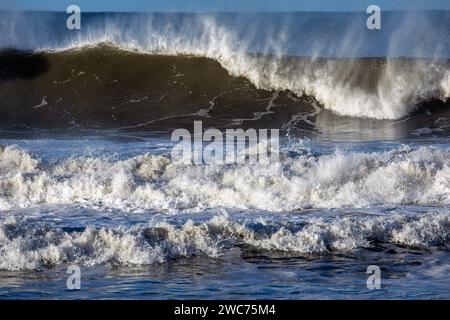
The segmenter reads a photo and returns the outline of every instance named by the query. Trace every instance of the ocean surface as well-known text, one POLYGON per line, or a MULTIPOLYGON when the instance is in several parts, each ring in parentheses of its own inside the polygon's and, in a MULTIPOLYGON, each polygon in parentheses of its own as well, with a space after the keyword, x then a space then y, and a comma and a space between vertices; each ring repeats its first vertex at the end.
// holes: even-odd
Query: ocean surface
POLYGON ((39 12, 0 12, 0 299, 189 299, 450 299, 450 13, 445 11, 383 13, 382 30, 367 30, 365 13, 236 13, 170 14, 96 13, 82 14, 82 30, 69 31, 65 26, 67 14, 39 12), (232 129, 280 129, 280 146, 278 162, 251 164, 182 164, 171 160, 171 132, 179 127, 192 132, 195 120, 203 122, 203 128, 232 129), (81 270, 81 290, 67 289, 68 268, 76 264, 81 270), (381 268, 381 289, 370 289, 367 285, 369 265, 381 268))

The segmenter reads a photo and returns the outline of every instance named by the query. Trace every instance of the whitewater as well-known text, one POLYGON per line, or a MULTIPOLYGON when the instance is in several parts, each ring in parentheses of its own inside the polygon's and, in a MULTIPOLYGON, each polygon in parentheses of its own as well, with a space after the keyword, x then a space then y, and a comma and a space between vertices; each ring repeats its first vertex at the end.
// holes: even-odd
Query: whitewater
POLYGON ((116 160, 108 157, 76 156, 46 164, 18 147, 8 146, 0 154, 0 210, 10 210, 18 208, 26 208, 39 204, 78 204, 131 211, 151 210, 172 213, 187 211, 195 212, 208 209, 261 210, 273 212, 292 211, 310 208, 324 208, 373 207, 383 205, 450 204, 450 150, 424 146, 416 150, 404 146, 385 152, 339 152, 317 156, 307 152, 297 157, 284 156, 279 162, 266 164, 224 165, 188 165, 171 161, 170 155, 153 155, 148 153, 122 160, 116 160))

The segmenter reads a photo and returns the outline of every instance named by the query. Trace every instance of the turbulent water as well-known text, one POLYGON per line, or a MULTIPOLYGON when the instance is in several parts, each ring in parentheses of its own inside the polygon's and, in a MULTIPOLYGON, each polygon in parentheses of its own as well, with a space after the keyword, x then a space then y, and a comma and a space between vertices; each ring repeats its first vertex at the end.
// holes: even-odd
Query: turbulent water
POLYGON ((85 14, 81 31, 66 30, 64 13, 0 12, 0 208, 0 296, 7 298, 78 297, 195 298, 448 298, 450 219, 450 13, 436 12, 392 12, 384 14, 382 30, 370 31, 365 28, 366 15, 354 13, 164 14, 85 14), (193 120, 203 120, 203 128, 281 128, 280 161, 267 164, 187 165, 172 161, 169 134, 175 128, 193 129, 193 120), (69 264, 82 266, 82 291, 67 292, 65 270, 69 264), (366 268, 377 264, 382 270, 382 290, 368 290, 366 268))
POLYGON ((448 209, 450 198, 450 147, 432 140, 427 143, 411 141, 410 145, 390 143, 368 143, 320 144, 304 141, 299 145, 284 140, 280 162, 264 165, 184 165, 170 161, 171 143, 164 138, 125 137, 114 132, 107 139, 91 136, 75 139, 2 139, 1 144, 10 144, 0 153, 0 204, 2 212, 0 227, 0 262, 3 297, 119 297, 126 293, 138 298, 210 297, 223 298, 229 295, 245 298, 353 297, 360 294, 376 297, 400 297, 445 298, 448 291, 448 244, 450 233, 450 215, 448 209), (65 291, 64 267, 70 264, 82 265, 85 289, 76 294, 65 291), (384 294, 367 290, 365 283, 367 266, 375 264, 383 269, 384 294), (242 291, 242 283, 254 286, 252 291, 242 291), (326 290, 317 285, 318 281, 327 285, 326 290), (201 286, 192 293, 193 284, 201 286), (432 294, 421 295, 432 288, 432 294), (270 284, 274 279, 281 284, 270 284))

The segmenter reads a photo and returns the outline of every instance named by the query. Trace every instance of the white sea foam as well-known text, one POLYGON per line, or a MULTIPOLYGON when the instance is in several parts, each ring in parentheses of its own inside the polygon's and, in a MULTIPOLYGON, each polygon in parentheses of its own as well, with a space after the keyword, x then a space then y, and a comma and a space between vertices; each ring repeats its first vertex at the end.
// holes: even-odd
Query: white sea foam
POLYGON ((447 243, 450 235, 450 213, 427 213, 418 216, 394 215, 371 217, 345 217, 328 220, 320 219, 309 219, 300 227, 278 224, 261 218, 244 222, 235 221, 227 215, 218 215, 207 221, 194 223, 190 220, 179 226, 165 222, 150 223, 146 226, 118 227, 113 229, 89 227, 79 232, 68 232, 45 225, 38 225, 12 217, 4 219, 0 222, 0 270, 36 269, 62 263, 74 263, 88 265, 106 264, 126 266, 149 265, 183 257, 201 256, 216 257, 224 256, 234 247, 251 247, 257 250, 279 251, 299 253, 322 253, 336 251, 344 251, 371 247, 376 243, 392 243, 408 245, 437 245, 447 243))
POLYGON ((122 160, 105 157, 73 157, 49 164, 44 163, 18 147, 8 146, 0 155, 0 210, 30 207, 41 204, 76 204, 101 208, 112 208, 130 211, 152 210, 165 212, 200 211, 219 208, 261 210, 274 212, 289 211, 305 208, 371 207, 388 204, 436 204, 445 205, 450 204, 450 150, 424 147, 414 150, 405 146, 390 151, 366 153, 362 152, 337 152, 327 155, 315 156, 308 153, 296 158, 282 156, 280 162, 254 165, 185 165, 173 162, 167 156, 146 154, 122 160))

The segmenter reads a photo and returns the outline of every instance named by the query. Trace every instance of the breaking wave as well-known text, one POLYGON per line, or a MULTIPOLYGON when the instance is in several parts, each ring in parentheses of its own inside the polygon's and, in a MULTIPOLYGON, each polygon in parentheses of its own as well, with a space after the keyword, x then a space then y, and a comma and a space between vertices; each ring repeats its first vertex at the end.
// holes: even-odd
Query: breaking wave
MULTIPOLYGON (((58 58, 43 57, 51 61, 48 71, 53 73, 46 78, 39 77, 40 81, 48 81, 47 86, 43 87, 32 106, 55 107, 56 101, 61 101, 67 107, 73 104, 66 96, 51 96, 49 92, 66 87, 76 92, 79 85, 73 78, 80 75, 82 82, 89 78, 102 82, 95 91, 109 107, 118 107, 114 100, 109 99, 108 95, 125 97, 125 93, 113 86, 117 81, 123 89, 124 82, 131 80, 135 88, 142 88, 138 82, 151 83, 157 87, 147 87, 147 93, 128 99, 134 101, 142 99, 150 101, 149 92, 164 98, 167 90, 145 78, 154 79, 153 73, 163 72, 158 62, 151 68, 142 59, 137 67, 133 62, 134 56, 130 53, 126 56, 129 60, 120 67, 135 69, 134 78, 119 78, 125 73, 109 58, 111 50, 104 46, 105 52, 96 52, 97 58, 105 59, 104 68, 95 68, 87 63, 93 55, 83 54, 86 48, 106 44, 123 50, 161 56, 197 56, 215 60, 234 77, 244 77, 258 89, 273 91, 287 90, 299 97, 306 95, 314 98, 323 107, 344 116, 381 119, 398 119, 406 116, 424 104, 437 100, 447 101, 450 95, 450 70, 446 48, 450 46, 448 42, 448 13, 433 13, 443 20, 443 26, 432 26, 433 16, 427 13, 419 18, 406 14, 389 18, 390 29, 374 40, 374 36, 362 28, 356 28, 361 16, 319 15, 317 24, 308 14, 289 15, 288 19, 274 15, 250 16, 255 18, 250 24, 248 16, 182 14, 175 15, 165 14, 142 15, 98 14, 87 16, 83 31, 73 33, 62 32, 58 15, 48 17, 45 21, 36 22, 36 31, 16 31, 27 20, 20 14, 7 16, 12 33, 3 37, 1 46, 25 50, 58 52, 73 49, 82 49, 73 53, 79 57, 75 60, 63 55, 58 58), (307 39, 300 35, 301 30, 309 30, 311 34, 307 39), (410 22, 414 19, 422 22, 420 30, 410 22), (427 32, 434 43, 428 47, 426 36, 427 32), (424 43, 417 43, 416 34, 424 37, 424 43), (53 37, 37 33, 49 32, 53 37), (396 28, 394 21, 400 22, 396 28), (293 22, 298 18, 298 25, 293 22)), ((177 73, 181 82, 192 84, 186 86, 187 92, 192 92, 193 87, 198 89, 200 95, 208 95, 208 88, 198 88, 203 82, 192 83, 203 77, 219 80, 218 76, 205 73, 205 67, 188 74, 177 73)), ((24 88, 25 83, 19 82, 21 92, 34 91, 24 88)), ((14 97, 2 97, 6 102, 18 99, 14 97)), ((3 78, 12 78, 3 68, 3 78)), ((90 96, 83 103, 87 104, 96 97, 90 96)), ((13 88, 9 96, 15 95, 19 92, 13 88)), ((221 89, 227 88, 226 83, 220 83, 221 89)), ((220 69, 207 71, 219 74, 220 69)), ((27 19, 39 21, 36 16, 27 19)), ((248 90, 244 87, 235 90, 248 90)), ((254 95, 246 98, 252 100, 254 95)))
POLYGON ((29 207, 40 204, 78 204, 90 207, 109 208, 131 211, 154 210, 160 212, 194 212, 222 208, 226 209, 261 210, 277 212, 316 208, 371 207, 393 204, 399 205, 412 204, 450 204, 450 150, 422 147, 415 150, 405 146, 390 151, 378 152, 336 152, 332 154, 318 156, 306 152, 294 158, 282 153, 281 162, 253 165, 183 165, 163 155, 143 154, 122 160, 106 157, 74 157, 50 163, 44 163, 27 152, 15 146, 8 146, 0 154, 0 210, 9 210, 29 207))
POLYGON ((298 224, 275 222, 261 218, 244 222, 237 222, 225 215, 218 215, 205 222, 195 223, 190 220, 179 226, 164 222, 151 223, 146 226, 107 228, 88 227, 81 231, 70 231, 45 225, 35 225, 26 221, 12 217, 4 218, 0 223, 0 270, 8 270, 36 269, 63 263, 76 263, 90 266, 100 264, 128 266, 147 265, 166 262, 175 259, 198 256, 219 257, 225 255, 234 248, 249 248, 260 251, 272 251, 298 253, 321 253, 354 250, 360 248, 370 248, 379 243, 392 243, 411 246, 443 245, 448 242, 450 235, 450 215, 446 213, 428 213, 418 216, 396 215, 373 217, 346 217, 327 221, 319 218, 298 224))

